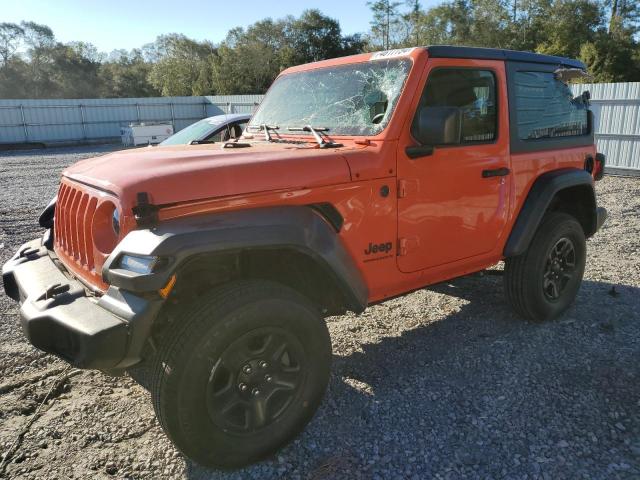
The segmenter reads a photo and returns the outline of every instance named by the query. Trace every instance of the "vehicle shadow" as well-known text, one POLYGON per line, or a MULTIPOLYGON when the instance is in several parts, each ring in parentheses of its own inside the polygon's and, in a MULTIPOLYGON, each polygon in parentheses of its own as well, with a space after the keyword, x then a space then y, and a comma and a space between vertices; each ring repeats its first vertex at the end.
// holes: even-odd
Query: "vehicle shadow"
POLYGON ((528 323, 515 316, 504 301, 501 277, 475 274, 414 293, 408 301, 417 308, 409 317, 400 310, 401 329, 393 328, 394 307, 403 308, 397 299, 372 308, 370 313, 351 319, 351 323, 368 323, 367 328, 388 325, 390 331, 369 342, 365 340, 352 354, 334 356, 333 376, 327 396, 316 417, 296 441, 269 460, 233 473, 214 472, 188 462, 185 473, 190 478, 367 478, 397 476, 422 478, 497 477, 518 478, 548 474, 553 478, 575 478, 577 472, 595 478, 612 477, 611 464, 640 470, 635 443, 640 437, 640 288, 585 280, 574 305, 559 319, 543 324, 528 323))

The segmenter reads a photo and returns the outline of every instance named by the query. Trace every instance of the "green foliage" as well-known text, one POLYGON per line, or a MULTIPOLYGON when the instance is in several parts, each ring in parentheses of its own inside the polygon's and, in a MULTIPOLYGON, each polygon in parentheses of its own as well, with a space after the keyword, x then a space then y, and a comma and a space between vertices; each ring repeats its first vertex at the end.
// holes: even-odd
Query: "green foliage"
POLYGON ((323 15, 319 10, 307 10, 298 19, 291 16, 278 20, 269 19, 257 22, 246 29, 236 28, 230 31, 224 41, 217 46, 208 41, 198 42, 180 34, 160 35, 155 42, 129 52, 120 50, 107 55, 101 53, 92 45, 84 42, 58 43, 49 27, 31 22, 24 22, 20 25, 0 22, 0 98, 17 98, 140 97, 158 95, 166 96, 253 93, 264 93, 278 74, 284 69, 293 65, 362 52, 366 44, 359 35, 343 36, 338 21, 323 15))
POLYGON ((321 14, 318 10, 307 10, 297 19, 291 16, 277 21, 269 19, 257 22, 246 29, 238 28, 232 29, 219 47, 212 66, 214 90, 219 94, 244 94, 265 92, 278 74, 284 69, 294 65, 335 57, 353 54, 362 51, 365 43, 357 36, 342 36, 340 27, 337 21, 321 14))
POLYGON ((108 98, 129 97, 140 97, 157 96, 161 93, 148 80, 153 64, 144 60, 141 50, 135 49, 131 53, 125 52, 114 52, 111 57, 111 61, 104 62, 99 71, 99 81, 100 87, 99 96, 108 98))
POLYGON ((12 57, 7 60, 0 69, 0 98, 29 98, 30 92, 27 87, 27 82, 29 65, 21 59, 16 57, 12 57))
POLYGON ((431 44, 443 44, 506 48, 529 51, 583 59, 598 81, 640 81, 640 3, 635 0, 450 0, 425 10, 421 9, 417 1, 407 1, 407 12, 398 12, 399 4, 386 1, 369 2, 373 17, 370 47, 381 47, 380 34, 387 35, 392 40, 385 46, 392 48, 431 44), (402 22, 393 21, 385 22, 384 13, 386 8, 392 8, 391 18, 401 18, 402 22))
POLYGON ((387 0, 378 0, 374 1, 368 1, 367 4, 371 9, 373 16, 371 23, 371 30, 370 41, 372 45, 379 46, 385 49, 389 49, 392 43, 396 43, 398 31, 402 26, 400 19, 400 15, 399 8, 402 2, 394 2, 387 0))
POLYGON ((0 57, 3 66, 6 64, 16 51, 24 34, 24 29, 18 25, 13 23, 2 22, 0 25, 0 57))
POLYGON ((367 2, 372 14, 371 29, 363 35, 343 36, 338 20, 323 15, 319 10, 307 10, 299 18, 265 19, 247 27, 231 29, 221 44, 193 40, 181 34, 162 35, 152 43, 131 51, 118 50, 105 55, 86 42, 59 43, 48 26, 32 22, 0 23, 0 98, 142 97, 160 95, 191 95, 264 93, 281 70, 294 65, 366 51, 433 44, 448 44, 508 48, 579 58, 585 62, 596 80, 601 82, 640 81, 640 3, 636 0, 447 0, 431 8, 423 8, 419 0, 374 0, 367 2))
POLYGON ((199 42, 189 39, 183 35, 173 34, 157 37, 156 46, 160 58, 152 65, 148 78, 149 84, 164 96, 209 95, 213 93, 213 88, 208 70, 215 54, 215 49, 213 45, 207 42, 199 42))
POLYGON ((570 0, 561 2, 555 2, 548 11, 542 27, 547 34, 545 39, 537 46, 536 50, 541 53, 575 58, 579 56, 582 45, 595 41, 596 31, 602 19, 602 12, 599 5, 591 0, 570 0))

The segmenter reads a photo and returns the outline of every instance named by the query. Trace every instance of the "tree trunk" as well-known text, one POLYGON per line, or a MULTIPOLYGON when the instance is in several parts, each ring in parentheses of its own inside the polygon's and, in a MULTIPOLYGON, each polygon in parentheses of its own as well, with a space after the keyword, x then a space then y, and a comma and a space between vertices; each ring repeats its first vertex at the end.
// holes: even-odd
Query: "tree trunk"
POLYGON ((390 6, 388 1, 387 3, 386 14, 386 29, 385 46, 385 50, 389 50, 389 41, 390 35, 389 37, 390 23, 390 6))
POLYGON ((609 27, 609 33, 611 33, 613 29, 614 29, 616 24, 616 20, 619 14, 618 1, 619 0, 613 0, 612 3, 611 13, 609 27))

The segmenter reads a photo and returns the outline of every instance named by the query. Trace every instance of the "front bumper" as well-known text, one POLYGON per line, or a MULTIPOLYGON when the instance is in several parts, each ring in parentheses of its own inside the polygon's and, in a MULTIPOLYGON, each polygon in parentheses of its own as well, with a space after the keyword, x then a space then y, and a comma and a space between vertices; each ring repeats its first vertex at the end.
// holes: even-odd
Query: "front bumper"
POLYGON ((158 315, 163 300, 144 298, 111 286, 103 296, 96 297, 88 293, 82 284, 68 276, 56 264, 41 240, 35 240, 20 247, 17 252, 2 268, 3 283, 6 294, 21 304, 20 311, 22 329, 28 340, 37 348, 60 357, 78 368, 92 368, 106 370, 123 369, 138 362, 145 342, 150 332, 152 323, 158 315))

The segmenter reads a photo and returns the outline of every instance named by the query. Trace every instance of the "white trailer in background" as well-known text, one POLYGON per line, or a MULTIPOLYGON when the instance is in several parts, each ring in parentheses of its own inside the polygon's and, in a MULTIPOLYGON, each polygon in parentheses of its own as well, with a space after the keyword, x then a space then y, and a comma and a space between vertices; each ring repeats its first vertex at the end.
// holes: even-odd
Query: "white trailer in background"
POLYGON ((121 128, 121 138, 124 146, 135 146, 142 145, 157 144, 163 141, 174 133, 173 125, 166 123, 141 123, 139 124, 130 124, 129 126, 121 128))

